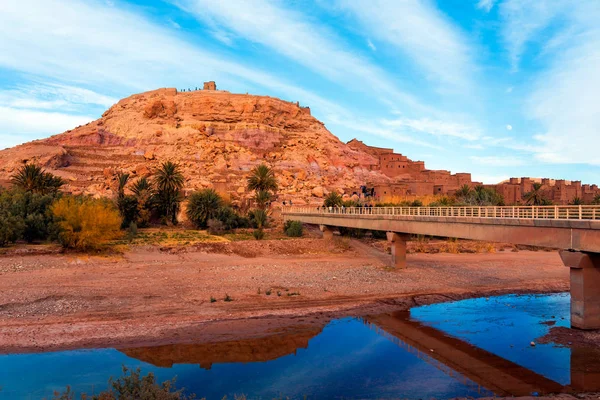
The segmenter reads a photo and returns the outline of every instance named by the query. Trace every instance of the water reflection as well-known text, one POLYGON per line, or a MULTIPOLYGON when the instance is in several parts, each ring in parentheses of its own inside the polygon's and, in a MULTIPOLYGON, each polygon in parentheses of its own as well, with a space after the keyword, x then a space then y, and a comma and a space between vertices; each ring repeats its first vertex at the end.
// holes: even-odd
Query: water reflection
POLYGON ((153 372, 160 381, 177 376, 178 386, 207 399, 221 399, 224 395, 245 394, 252 399, 270 399, 283 395, 292 398, 327 399, 334 398, 440 398, 489 396, 493 394, 517 396, 563 392, 600 390, 600 355, 598 350, 538 345, 532 347, 529 343, 548 331, 550 325, 541 323, 551 319, 558 325, 568 324, 568 298, 561 295, 543 296, 505 296, 421 307, 405 312, 372 316, 362 319, 347 318, 333 321, 323 326, 289 324, 285 330, 256 337, 244 337, 232 332, 230 340, 132 348, 120 350, 106 349, 35 354, 0 355, 0 399, 39 399, 70 384, 76 392, 105 390, 108 377, 120 375, 120 367, 124 364, 132 368, 141 367, 143 373, 153 372))
POLYGON ((299 332, 279 334, 260 338, 212 343, 190 344, 176 344, 161 346, 132 348, 121 351, 127 356, 158 367, 171 367, 175 364, 198 364, 202 369, 210 370, 214 363, 236 363, 267 362, 288 355, 296 355, 298 350, 308 348, 309 341, 321 332, 323 328, 312 328, 310 329, 299 329, 299 332))

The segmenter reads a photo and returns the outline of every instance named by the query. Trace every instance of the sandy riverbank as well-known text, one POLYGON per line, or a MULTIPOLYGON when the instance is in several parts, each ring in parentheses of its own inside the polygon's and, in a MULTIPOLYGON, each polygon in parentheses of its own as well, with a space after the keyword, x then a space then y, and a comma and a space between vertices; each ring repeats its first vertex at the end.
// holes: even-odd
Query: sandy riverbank
POLYGON ((329 319, 345 315, 362 315, 408 308, 414 305, 492 294, 566 291, 569 287, 569 272, 555 252, 506 252, 475 254, 409 254, 409 269, 395 270, 388 267, 388 255, 357 241, 329 244, 317 239, 234 242, 224 245, 195 246, 182 250, 153 247, 136 247, 122 255, 105 257, 73 255, 4 255, 0 260, 0 352, 42 351, 84 347, 119 347, 172 343, 191 338, 198 340, 226 340, 232 335, 250 337, 285 329, 289 323, 321 326, 329 319), (225 294, 233 298, 231 302, 224 302, 225 294))

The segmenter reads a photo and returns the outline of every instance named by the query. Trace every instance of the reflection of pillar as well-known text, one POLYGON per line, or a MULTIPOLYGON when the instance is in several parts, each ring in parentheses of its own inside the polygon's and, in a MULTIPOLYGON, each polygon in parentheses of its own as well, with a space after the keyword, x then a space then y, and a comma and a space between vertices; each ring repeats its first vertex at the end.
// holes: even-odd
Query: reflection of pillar
POLYGON ((330 226, 324 225, 320 225, 320 229, 323 233, 323 239, 328 240, 332 240, 333 238, 333 230, 330 226))
POLYGON ((406 268, 406 242, 408 239, 408 235, 405 235, 394 232, 387 232, 387 238, 390 243, 391 241, 392 266, 398 268, 406 268))
POLYGON ((571 378, 571 382, 570 386, 577 392, 596 392, 600 391, 600 350, 588 347, 571 347, 571 360, 570 364, 571 378))
POLYGON ((582 329, 600 329, 600 254, 579 252, 559 251, 564 264, 570 268, 571 315, 571 327, 582 329))

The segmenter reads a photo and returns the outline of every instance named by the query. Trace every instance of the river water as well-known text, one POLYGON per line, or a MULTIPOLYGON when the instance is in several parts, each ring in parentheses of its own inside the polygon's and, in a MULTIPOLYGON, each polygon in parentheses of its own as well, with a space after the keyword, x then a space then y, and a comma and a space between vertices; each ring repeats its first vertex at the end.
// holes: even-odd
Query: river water
POLYGON ((30 354, 0 354, 0 399, 34 399, 51 398, 53 391, 63 391, 68 384, 77 392, 96 393, 107 388, 108 377, 120 377, 122 366, 141 369, 143 373, 153 372, 160 382, 177 376, 177 386, 210 400, 243 393, 250 399, 271 399, 277 397, 320 399, 440 398, 538 394, 567 390, 572 387, 581 390, 591 390, 600 369, 589 363, 589 353, 550 344, 530 344, 548 332, 550 325, 569 327, 569 294, 546 295, 499 296, 417 307, 408 312, 333 320, 322 328, 304 328, 263 338, 216 343, 200 343, 124 349, 99 349, 30 354))

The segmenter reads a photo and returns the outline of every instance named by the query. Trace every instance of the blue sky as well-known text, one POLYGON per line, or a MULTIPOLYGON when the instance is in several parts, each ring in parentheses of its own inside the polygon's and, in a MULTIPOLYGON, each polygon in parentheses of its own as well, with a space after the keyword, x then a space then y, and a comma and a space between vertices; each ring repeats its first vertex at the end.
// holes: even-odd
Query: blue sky
POLYGON ((429 168, 473 173, 474 178, 490 184, 511 176, 545 176, 599 183, 600 161, 596 153, 600 143, 600 1, 596 0, 364 0, 183 0, 149 1, 134 0, 9 0, 0 2, 0 149, 60 132, 96 118, 119 98, 160 87, 193 88, 208 80, 216 80, 218 88, 236 92, 271 95, 310 106, 313 114, 344 142, 356 137, 371 145, 391 147, 413 159, 424 160, 429 168))

